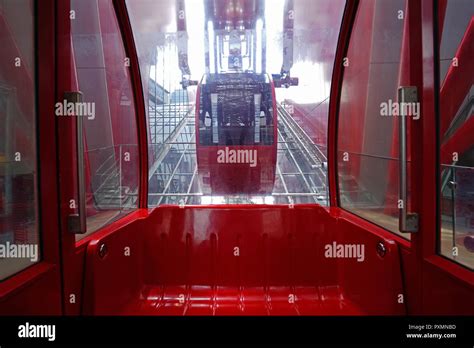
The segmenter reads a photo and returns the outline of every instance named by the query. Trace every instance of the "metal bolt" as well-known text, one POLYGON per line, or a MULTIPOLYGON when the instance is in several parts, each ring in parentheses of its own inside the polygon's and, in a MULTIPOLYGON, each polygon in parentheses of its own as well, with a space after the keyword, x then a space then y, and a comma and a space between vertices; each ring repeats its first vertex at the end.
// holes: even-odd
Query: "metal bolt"
POLYGON ((456 190, 457 188, 457 182, 455 181, 449 181, 448 183, 448 187, 453 190, 456 190))
POLYGON ((107 247, 105 243, 102 243, 99 247, 99 256, 100 258, 104 258, 106 255, 108 251, 107 247))
POLYGON ((377 245, 376 250, 378 255, 383 258, 386 254, 387 250, 384 243, 382 242, 378 242, 377 245))

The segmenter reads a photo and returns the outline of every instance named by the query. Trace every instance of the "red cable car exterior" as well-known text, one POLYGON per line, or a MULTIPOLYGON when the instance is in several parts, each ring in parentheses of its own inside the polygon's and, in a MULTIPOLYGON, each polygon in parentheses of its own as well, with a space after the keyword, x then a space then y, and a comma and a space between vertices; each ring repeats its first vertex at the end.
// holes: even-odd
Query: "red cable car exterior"
POLYGON ((275 174, 277 155, 277 111, 274 82, 267 74, 239 73, 228 74, 214 74, 204 76, 198 86, 196 101, 196 142, 198 169, 204 193, 211 194, 267 194, 272 192, 275 179, 275 174))

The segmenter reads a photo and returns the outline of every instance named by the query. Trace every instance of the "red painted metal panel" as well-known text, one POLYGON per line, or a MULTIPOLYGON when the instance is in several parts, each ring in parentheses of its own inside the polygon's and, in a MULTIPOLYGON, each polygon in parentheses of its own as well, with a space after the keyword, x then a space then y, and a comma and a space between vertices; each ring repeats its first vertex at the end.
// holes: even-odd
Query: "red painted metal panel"
POLYGON ((285 206, 268 207, 264 206, 234 206, 186 207, 164 206, 154 209, 150 214, 138 212, 130 215, 121 226, 113 226, 94 235, 88 246, 85 291, 85 314, 219 315, 240 314, 246 315, 319 314, 401 314, 405 313, 404 304, 397 303, 397 295, 403 292, 398 247, 388 232, 372 228, 370 223, 361 220, 356 224, 349 221, 350 213, 340 217, 341 212, 312 205, 302 205, 291 209, 285 206), (363 243, 366 247, 366 262, 326 257, 326 246, 334 242, 363 243), (387 255, 383 258, 377 257, 375 244, 382 240, 387 247, 387 255), (108 252, 102 259, 99 255, 102 243, 106 245, 108 252), (123 254, 127 245, 131 251, 130 257, 123 254), (358 281, 362 274, 364 281, 358 281))
POLYGON ((365 253, 365 258, 362 263, 354 259, 346 258, 341 260, 338 285, 345 290, 347 298, 356 303, 368 314, 388 315, 393 314, 406 314, 406 301, 408 297, 403 286, 399 247, 392 234, 374 227, 368 222, 350 215, 349 213, 343 212, 337 226, 337 244, 359 244, 364 245, 365 253), (386 253, 383 257, 375 251, 380 243, 386 248, 386 253))
POLYGON ((142 258, 143 234, 136 231, 143 231, 142 219, 144 215, 144 211, 139 210, 94 234, 87 247, 86 255, 84 281, 84 293, 83 314, 89 314, 93 313, 100 314, 116 314, 128 301, 138 298, 142 277, 140 268, 143 264, 142 258))
POLYGON ((0 287, 0 316, 47 315, 59 315, 62 313, 61 304, 61 293, 59 267, 42 261, 41 263, 33 266, 3 282, 0 287))
MULTIPOLYGON (((63 301, 64 315, 80 314, 83 258, 79 249, 76 253, 75 244, 75 236, 68 232, 67 216, 76 211, 69 206, 71 199, 77 199, 77 166, 75 161, 77 153, 75 119, 74 117, 58 117, 56 120, 57 134, 61 135, 57 139, 59 165, 58 173, 59 179, 60 230, 61 238, 61 256, 63 268, 63 301)), ((56 100, 61 102, 64 97, 64 92, 77 90, 74 65, 71 37, 70 2, 56 2, 56 20, 55 24, 56 40, 56 100)))
POLYGON ((276 148, 277 144, 268 146, 264 145, 244 146, 211 146, 197 145, 198 172, 202 180, 202 189, 205 194, 221 195, 236 194, 271 194, 274 185, 276 170, 276 148), (225 151, 227 150, 231 153, 238 153, 238 151, 244 151, 255 154, 255 166, 251 166, 247 163, 235 164, 237 163, 218 163, 219 151, 225 151))
MULTIPOLYGON (((76 197, 77 184, 75 159, 76 143, 74 120, 67 118, 63 118, 58 121, 58 129, 61 136, 58 140, 59 145, 61 169, 59 173, 61 177, 60 186, 62 244, 63 250, 62 256, 64 265, 64 299, 65 313, 76 315, 81 313, 82 301, 82 292, 85 263, 84 263, 88 242, 92 239, 87 237, 76 245, 75 236, 68 233, 66 217, 72 212, 69 208, 69 199, 76 197), (74 301, 71 301, 71 296, 74 296, 74 301)), ((139 140, 140 185, 139 189, 140 200, 139 207, 147 207, 147 186, 148 176, 147 145, 144 104, 139 74, 139 68, 129 22, 123 2, 115 2, 115 9, 126 49, 127 55, 130 59, 130 69, 135 100, 139 140)), ((71 41, 71 33, 69 15, 69 2, 62 2, 57 4, 58 20, 56 30, 58 35, 57 48, 57 55, 60 59, 57 64, 58 78, 57 99, 62 100, 63 91, 77 90, 77 79, 74 79, 75 69, 71 41)), ((106 227, 116 228, 122 224, 121 220, 106 227)))

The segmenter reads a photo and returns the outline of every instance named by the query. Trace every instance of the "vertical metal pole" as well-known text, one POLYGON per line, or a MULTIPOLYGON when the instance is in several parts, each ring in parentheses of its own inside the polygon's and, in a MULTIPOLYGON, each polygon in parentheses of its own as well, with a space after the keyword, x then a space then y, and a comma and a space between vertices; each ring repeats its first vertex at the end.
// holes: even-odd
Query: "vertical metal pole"
POLYGON ((452 238, 453 248, 456 244, 456 239, 455 241, 456 231, 456 203, 455 199, 456 199, 455 193, 456 187, 456 170, 454 166, 452 168, 452 180, 450 183, 452 203, 452 238))
MULTIPOLYGON (((399 222, 399 227, 401 232, 406 231, 406 222, 407 200, 407 184, 406 173, 407 169, 406 164, 406 116, 400 113, 399 118, 399 199, 401 203, 399 222)), ((404 94, 402 89, 399 89, 399 96, 398 100, 400 106, 404 99, 404 94)))

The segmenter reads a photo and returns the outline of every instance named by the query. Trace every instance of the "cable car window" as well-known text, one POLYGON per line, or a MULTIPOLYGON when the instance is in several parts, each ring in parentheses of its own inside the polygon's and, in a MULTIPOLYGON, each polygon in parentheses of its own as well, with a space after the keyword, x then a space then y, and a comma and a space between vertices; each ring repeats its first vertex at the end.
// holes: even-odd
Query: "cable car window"
MULTIPOLYGON (((83 94, 83 100, 91 113, 84 119, 85 163, 87 219, 87 232, 91 233, 137 208, 138 203, 139 159, 138 154, 136 117, 133 92, 130 77, 129 67, 112 0, 72 0, 70 5, 76 17, 71 21, 72 41, 78 88, 83 94)), ((77 235, 80 239, 86 235, 77 235)))
POLYGON ((29 0, 0 0, 0 45, 1 49, 0 60, 0 281, 39 261, 40 257, 38 214, 38 207, 37 130, 36 97, 35 82, 36 78, 35 59, 34 2, 29 0))
POLYGON ((440 2, 438 9, 440 19, 438 24, 440 84, 439 96, 440 178, 440 217, 439 250, 442 255, 474 270, 474 119, 473 115, 474 109, 474 8, 471 0, 459 0, 454 1, 440 2))
POLYGON ((274 141, 274 115, 275 109, 273 91, 273 85, 268 77, 264 75, 248 74, 224 74, 213 76, 207 76, 203 79, 199 93, 199 103, 196 110, 199 118, 199 141, 201 145, 252 145, 256 144, 271 145, 274 141))
POLYGON ((288 204, 310 203, 328 205, 326 166, 327 120, 331 79, 338 34, 345 4, 345 0, 267 0, 243 1, 165 0, 139 1, 127 0, 126 3, 137 49, 147 112, 149 154, 149 206, 165 204, 194 205, 221 204, 288 204))
MULTIPOLYGON (((399 233, 398 176, 398 120, 400 116, 392 106, 397 103, 397 94, 398 86, 403 85, 403 69, 409 68, 409 63, 403 62, 403 52, 408 49, 407 40, 402 40, 408 33, 403 31, 406 18, 406 0, 380 1, 362 0, 359 4, 347 54, 344 63, 344 79, 341 92, 338 132, 338 180, 341 206, 350 211, 395 233, 399 233)), ((409 238, 409 234, 399 234, 405 238, 409 238)), ((410 162, 408 158, 408 172, 410 162)))

